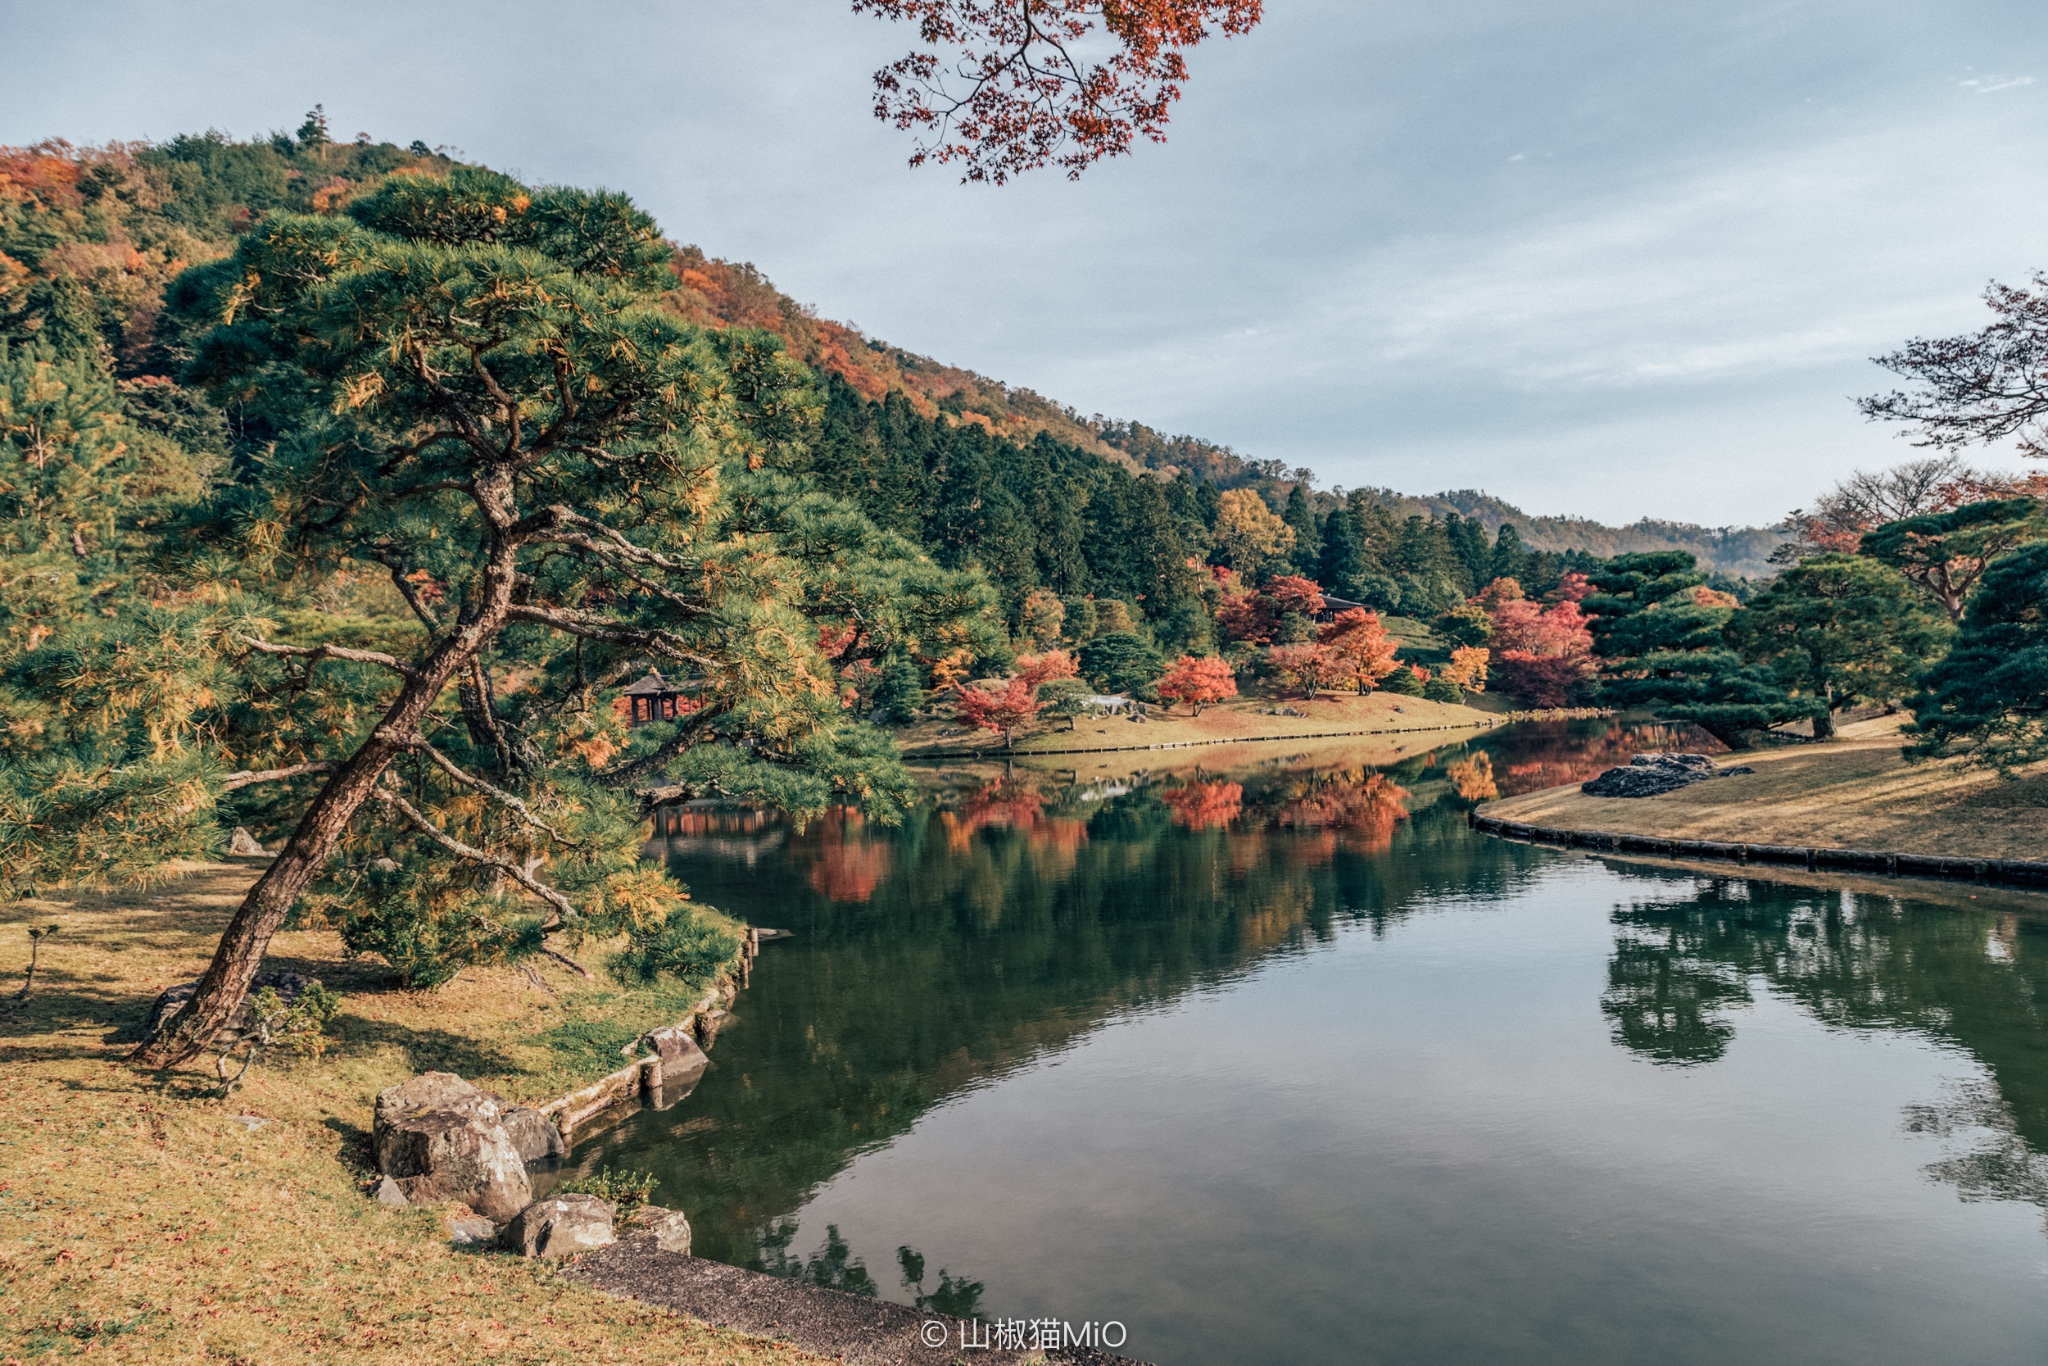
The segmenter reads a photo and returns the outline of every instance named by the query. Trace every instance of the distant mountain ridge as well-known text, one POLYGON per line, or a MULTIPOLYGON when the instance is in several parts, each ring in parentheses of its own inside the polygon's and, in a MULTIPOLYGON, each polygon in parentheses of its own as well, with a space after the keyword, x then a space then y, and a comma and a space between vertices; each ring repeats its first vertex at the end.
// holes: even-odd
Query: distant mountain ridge
POLYGON ((1438 516, 1451 512, 1483 522, 1494 535, 1502 524, 1511 521, 1530 548, 1554 551, 1577 549, 1604 558, 1619 554, 1680 549, 1696 555, 1702 568, 1742 577, 1769 577, 1779 572, 1768 556, 1789 538, 1789 533, 1776 527, 1710 527, 1646 517, 1624 527, 1613 527, 1587 518, 1531 515, 1495 496, 1465 488, 1421 497, 1382 492, 1406 511, 1438 516))
MULTIPOLYGON (((828 320, 778 290, 753 264, 717 260, 693 245, 679 250, 679 287, 670 297, 684 315, 703 325, 753 327, 779 334, 799 361, 838 376, 871 401, 900 390, 923 416, 977 425, 1021 443, 1042 433, 1134 470, 1150 470, 1171 477, 1182 471, 1223 488, 1256 485, 1279 501, 1289 484, 1312 473, 1277 460, 1256 460, 1192 435, 1167 436, 1140 423, 1082 414, 1036 393, 872 339, 853 326, 828 320)), ((1579 550, 1604 558, 1615 554, 1676 549, 1694 553, 1704 569, 1744 577, 1767 577, 1777 572, 1767 557, 1788 535, 1774 528, 1714 528, 1647 518, 1621 528, 1583 518, 1533 515, 1482 491, 1466 489, 1417 496, 1378 488, 1372 492, 1404 515, 1444 516, 1451 512, 1483 522, 1491 535, 1511 521, 1529 548, 1556 552, 1579 550)))

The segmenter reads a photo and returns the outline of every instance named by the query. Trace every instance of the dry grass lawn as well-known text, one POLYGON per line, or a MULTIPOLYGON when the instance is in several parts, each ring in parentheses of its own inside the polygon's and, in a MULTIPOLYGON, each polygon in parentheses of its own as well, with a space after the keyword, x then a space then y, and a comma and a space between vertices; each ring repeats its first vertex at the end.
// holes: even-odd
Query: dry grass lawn
MULTIPOLYGON (((1491 718, 1487 712, 1470 707, 1378 692, 1368 694, 1330 693, 1309 701, 1299 698, 1242 698, 1206 708, 1200 717, 1192 717, 1182 705, 1169 712, 1155 706, 1144 725, 1121 718, 1080 718, 1071 732, 1065 720, 1048 722, 1020 737, 1016 748, 1021 754, 1095 748, 1135 748, 1194 742, 1277 740, 1343 732, 1401 729, 1485 727, 1491 718), (1300 717, 1260 714, 1282 706, 1306 713, 1300 717)), ((905 731, 900 738, 905 756, 926 757, 999 749, 1001 738, 986 732, 970 732, 951 722, 926 722, 905 731)))
POLYGON ((1845 725, 1831 743, 1717 756, 1722 766, 1751 765, 1757 772, 1704 782, 1648 799, 1586 797, 1575 784, 1492 802, 1481 808, 1486 815, 1547 827, 1735 842, 1842 847, 1932 855, 2037 859, 2048 857, 2048 769, 2030 770, 2012 781, 1949 761, 1908 761, 1902 756, 1896 716, 1845 725))
POLYGON ((514 970, 471 970, 436 994, 390 989, 374 960, 346 961, 331 933, 281 934, 271 964, 310 972, 346 996, 328 1056, 286 1068, 257 1067, 226 1102, 208 1069, 139 1074, 120 1063, 150 1002, 162 987, 196 977, 255 866, 205 865, 148 894, 50 896, 0 910, 0 965, 11 997, 27 958, 27 925, 58 922, 28 1002, 0 1002, 0 1363, 89 1355, 155 1363, 763 1363, 813 1360, 784 1345, 717 1331, 563 1281, 539 1264, 449 1247, 442 1210, 386 1210, 361 1194, 371 1167, 367 1133, 374 1091, 429 1067, 455 1071, 520 1100, 543 1100, 618 1066, 617 1045, 687 1008, 679 993, 624 991, 550 967, 550 993, 514 970))

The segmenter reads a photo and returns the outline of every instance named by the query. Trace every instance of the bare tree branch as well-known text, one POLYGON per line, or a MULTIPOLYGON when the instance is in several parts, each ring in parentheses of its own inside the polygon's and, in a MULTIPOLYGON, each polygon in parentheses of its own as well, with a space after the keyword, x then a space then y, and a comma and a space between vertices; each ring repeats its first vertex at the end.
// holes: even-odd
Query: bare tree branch
POLYGON ((574 905, 558 891, 540 882, 516 863, 503 857, 458 841, 441 830, 401 796, 387 788, 380 786, 370 792, 373 798, 396 809, 406 822, 419 832, 460 858, 499 869, 529 891, 543 900, 565 919, 575 919, 579 914, 574 905))
POLYGON ((267 654, 309 658, 314 665, 329 658, 353 662, 373 664, 388 668, 408 678, 413 677, 415 672, 412 666, 388 654, 326 644, 313 647, 279 645, 244 635, 236 638, 256 650, 267 654))
POLYGON ((316 761, 283 768, 258 771, 241 771, 227 775, 222 781, 221 788, 223 792, 236 790, 252 785, 330 772, 338 766, 331 761, 316 761))

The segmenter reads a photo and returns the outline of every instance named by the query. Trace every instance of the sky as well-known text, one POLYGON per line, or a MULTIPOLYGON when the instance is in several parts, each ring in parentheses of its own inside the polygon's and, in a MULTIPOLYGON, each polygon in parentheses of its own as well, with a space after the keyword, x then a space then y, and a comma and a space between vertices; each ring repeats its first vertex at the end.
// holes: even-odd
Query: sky
POLYGON ((641 0, 466 3, 0 0, 0 143, 158 139, 214 127, 241 136, 294 127, 317 101, 338 135, 427 142, 529 179, 627 190, 676 238, 757 266, 787 293, 878 338, 1069 404, 1313 469, 1322 487, 1483 488, 1535 513, 1737 524, 1771 523, 1848 473, 1916 456, 1891 429, 1864 423, 1850 400, 1890 386, 1870 359, 1908 339, 1981 327, 1983 286, 2048 268, 2048 11, 2036 0, 1829 0, 1651 5, 1617 0, 1267 0, 1268 19, 1249 36, 1204 45, 1164 146, 1146 145, 1073 181, 1045 171, 1000 188, 963 185, 945 168, 909 169, 909 138, 872 119, 870 73, 908 48, 911 34, 833 0, 641 0))

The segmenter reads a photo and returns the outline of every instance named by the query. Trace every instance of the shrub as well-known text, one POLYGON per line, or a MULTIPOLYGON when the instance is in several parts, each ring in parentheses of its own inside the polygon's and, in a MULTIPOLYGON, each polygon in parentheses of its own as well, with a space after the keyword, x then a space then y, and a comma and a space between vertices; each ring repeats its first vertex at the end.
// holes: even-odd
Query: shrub
POLYGON ((650 1198, 652 1190, 659 1182, 652 1173, 630 1173, 605 1166, 592 1173, 581 1174, 563 1181, 557 1188, 559 1194, 590 1194, 625 1209, 644 1203, 650 1198))

